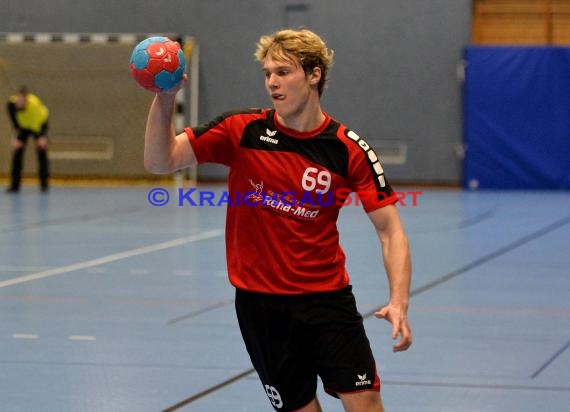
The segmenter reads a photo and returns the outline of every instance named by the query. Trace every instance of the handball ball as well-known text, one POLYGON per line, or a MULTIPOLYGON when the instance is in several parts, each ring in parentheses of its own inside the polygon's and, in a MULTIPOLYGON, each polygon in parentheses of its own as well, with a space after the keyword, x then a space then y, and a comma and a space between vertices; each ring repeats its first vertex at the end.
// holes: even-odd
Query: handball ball
POLYGON ((139 85, 148 90, 154 92, 162 92, 173 88, 179 84, 182 79, 185 68, 185 59, 184 54, 178 42, 173 41, 166 37, 150 37, 137 44, 133 50, 130 61, 130 69, 133 76, 139 85))

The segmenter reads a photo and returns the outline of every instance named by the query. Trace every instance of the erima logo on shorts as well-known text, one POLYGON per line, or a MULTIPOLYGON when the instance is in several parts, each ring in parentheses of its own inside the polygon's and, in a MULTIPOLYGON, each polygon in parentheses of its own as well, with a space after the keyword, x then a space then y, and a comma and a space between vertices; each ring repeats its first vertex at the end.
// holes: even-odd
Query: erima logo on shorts
POLYGON ((367 374, 359 375, 358 373, 357 376, 360 381, 355 382, 355 386, 371 385, 372 384, 371 380, 367 380, 367 374))
POLYGON ((279 140, 272 137, 276 135, 277 131, 272 131, 268 129, 266 129, 266 132, 267 136, 264 136, 262 135, 259 137, 261 141, 263 141, 274 144, 278 144, 279 142, 279 140))

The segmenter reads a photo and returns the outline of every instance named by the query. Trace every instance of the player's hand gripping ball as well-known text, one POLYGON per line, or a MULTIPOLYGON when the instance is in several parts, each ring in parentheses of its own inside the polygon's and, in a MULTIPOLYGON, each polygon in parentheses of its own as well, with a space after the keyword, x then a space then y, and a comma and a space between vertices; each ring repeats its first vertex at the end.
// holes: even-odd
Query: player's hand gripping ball
POLYGON ((156 36, 145 39, 136 45, 132 53, 130 61, 130 69, 133 76, 139 85, 148 90, 154 92, 160 92, 169 90, 175 87, 181 82, 185 68, 185 59, 184 54, 178 42, 173 41, 169 38, 156 36))

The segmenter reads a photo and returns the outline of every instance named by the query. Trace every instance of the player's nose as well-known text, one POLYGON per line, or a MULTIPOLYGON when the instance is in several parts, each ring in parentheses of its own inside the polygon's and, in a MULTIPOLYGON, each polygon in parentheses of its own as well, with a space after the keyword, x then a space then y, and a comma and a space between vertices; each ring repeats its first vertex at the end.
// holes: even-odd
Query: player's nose
POLYGON ((277 76, 274 74, 270 74, 267 79, 267 84, 270 89, 273 90, 277 89, 279 86, 278 79, 277 81, 277 76))

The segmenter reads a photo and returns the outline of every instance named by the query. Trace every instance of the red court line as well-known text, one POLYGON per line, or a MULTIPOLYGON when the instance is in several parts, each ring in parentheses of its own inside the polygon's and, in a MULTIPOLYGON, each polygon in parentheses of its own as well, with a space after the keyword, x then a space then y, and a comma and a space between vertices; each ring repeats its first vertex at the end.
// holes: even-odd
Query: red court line
POLYGON ((24 295, 20 296, 16 295, 0 295, 0 301, 21 302, 44 302, 67 303, 87 303, 88 299, 80 297, 70 296, 59 296, 37 295, 24 295))
POLYGON ((420 313, 450 313, 473 314, 488 314, 508 316, 521 316, 525 317, 532 316, 547 316, 570 317, 570 309, 551 309, 529 308, 510 308, 488 307, 469 307, 447 306, 418 306, 414 305, 409 311, 420 313))

